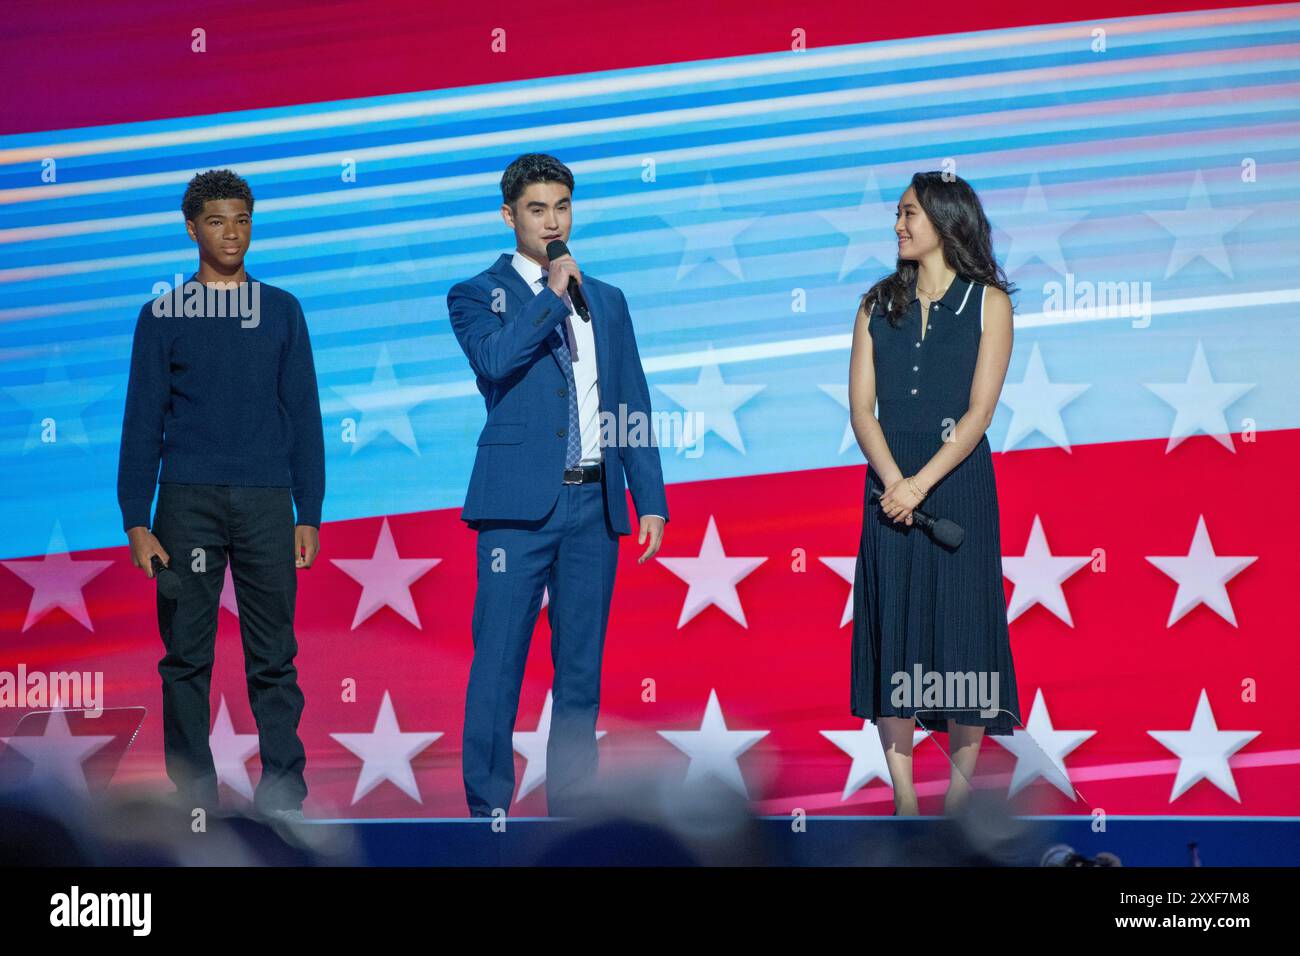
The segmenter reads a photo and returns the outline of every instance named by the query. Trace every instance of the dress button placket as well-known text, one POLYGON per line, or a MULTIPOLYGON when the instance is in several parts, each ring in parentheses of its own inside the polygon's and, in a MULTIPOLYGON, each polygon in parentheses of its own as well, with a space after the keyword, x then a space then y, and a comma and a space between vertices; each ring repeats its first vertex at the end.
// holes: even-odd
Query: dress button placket
MULTIPOLYGON (((914 343, 914 347, 918 349, 922 347, 922 342, 919 340, 914 343)), ((916 395, 918 391, 917 388, 910 388, 910 395, 916 395)), ((914 373, 919 371, 919 366, 915 365, 912 368, 914 373)))

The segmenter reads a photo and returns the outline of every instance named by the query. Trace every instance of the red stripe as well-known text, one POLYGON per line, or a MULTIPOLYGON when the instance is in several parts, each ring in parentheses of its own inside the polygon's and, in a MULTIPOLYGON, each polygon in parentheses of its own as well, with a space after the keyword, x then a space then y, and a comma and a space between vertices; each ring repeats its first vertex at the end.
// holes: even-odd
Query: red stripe
MULTIPOLYGON (((1096 805, 1110 813, 1288 815, 1300 812, 1300 724, 1294 718, 1299 656, 1292 601, 1300 509, 1292 494, 1269 495, 1265 528, 1243 506, 1242 491, 1272 487, 1300 466, 1300 428, 1233 436, 1235 454, 1199 434, 1166 454, 1164 438, 995 453, 1003 555, 1022 555, 1036 514, 1054 554, 1104 557, 1104 566, 1082 568, 1063 583, 1073 628, 1038 604, 1010 624, 1021 715, 1027 722, 1039 688, 1056 729, 1097 731, 1065 760, 1084 799, 1075 803, 1040 781, 1033 789, 1042 813, 1081 813, 1096 805), (1232 760, 1240 803, 1205 780, 1171 803, 1177 759, 1147 732, 1188 729, 1203 687, 1220 730, 1261 730, 1232 760), (1179 585, 1146 560, 1148 555, 1186 555, 1201 514, 1217 554, 1258 557, 1226 585, 1238 626, 1201 604, 1169 628, 1165 626, 1179 585)), ((850 628, 839 623, 850 587, 819 559, 854 554, 861 529, 864 465, 670 484, 671 515, 661 556, 695 556, 712 515, 728 555, 768 558, 737 586, 748 628, 711 605, 680 629, 676 625, 689 587, 656 560, 638 566, 636 540, 623 540, 601 681, 602 770, 618 774, 653 766, 668 780, 682 780, 687 762, 657 731, 696 729, 715 688, 729 728, 770 731, 740 762, 752 794, 767 812, 878 812, 886 791, 878 782, 841 802, 851 760, 820 732, 862 727, 849 713, 850 628)), ((463 815, 460 753, 475 585, 475 539, 452 508, 387 518, 401 557, 441 559, 410 587, 420 629, 386 606, 352 629, 362 590, 332 559, 370 557, 384 518, 327 522, 314 568, 300 573, 295 629, 301 650, 296 662, 308 703, 301 731, 308 752, 309 812, 353 816, 463 815), (329 734, 371 731, 384 692, 389 692, 403 730, 445 734, 413 762, 424 802, 420 804, 387 782, 352 807, 360 762, 329 734), (356 702, 342 694, 355 681, 356 702)), ((0 670, 103 670, 106 707, 144 706, 149 713, 115 780, 158 782, 162 773, 158 630, 153 590, 121 548, 75 553, 74 560, 115 560, 82 590, 94 631, 58 608, 22 631, 34 591, 8 567, 0 573, 0 670)), ((237 618, 222 610, 212 709, 224 695, 238 733, 256 732, 247 701, 237 618)), ((532 640, 516 729, 534 730, 553 674, 545 613, 532 640)), ((950 768, 932 741, 915 753, 923 812, 938 812, 950 768)), ((1009 774, 1014 762, 996 743, 985 742, 979 774, 1009 774)), ((0 707, 0 737, 12 733, 22 711, 0 707)), ((524 815, 545 811, 540 790, 516 808, 524 815)))
POLYGON ((77 0, 18 0, 6 4, 0 56, 5 65, 3 132, 23 132, 197 115, 787 50, 793 29, 803 28, 810 48, 877 40, 1127 16, 1268 4, 1217 0, 1105 0, 1063 9, 1031 0, 946 5, 940 18, 917 16, 914 6, 882 4, 868 13, 860 2, 814 0, 795 6, 787 0, 666 0, 648 5, 638 0, 606 0, 580 12, 532 3, 431 4, 425 0, 306 2, 290 0, 224 0, 220 3, 140 0, 99 5, 77 0), (206 30, 207 52, 191 53, 191 30, 206 30), (491 52, 493 29, 506 30, 507 53, 491 52))

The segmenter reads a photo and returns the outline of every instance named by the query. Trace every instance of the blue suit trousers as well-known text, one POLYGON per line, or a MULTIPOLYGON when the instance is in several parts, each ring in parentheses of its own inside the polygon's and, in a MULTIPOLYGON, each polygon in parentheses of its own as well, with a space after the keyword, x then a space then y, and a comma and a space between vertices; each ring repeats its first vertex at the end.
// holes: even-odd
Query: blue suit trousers
POLYGON ((616 571, 619 535, 612 529, 601 481, 562 485, 554 507, 541 519, 527 521, 481 519, 477 524, 477 587, 472 618, 473 656, 467 692, 463 744, 463 775, 470 815, 485 816, 498 808, 508 812, 515 785, 513 737, 530 640, 539 614, 544 586, 549 592, 548 612, 554 673, 552 713, 547 751, 546 805, 551 816, 573 815, 595 777, 598 761, 595 731, 599 707, 603 647, 616 571))

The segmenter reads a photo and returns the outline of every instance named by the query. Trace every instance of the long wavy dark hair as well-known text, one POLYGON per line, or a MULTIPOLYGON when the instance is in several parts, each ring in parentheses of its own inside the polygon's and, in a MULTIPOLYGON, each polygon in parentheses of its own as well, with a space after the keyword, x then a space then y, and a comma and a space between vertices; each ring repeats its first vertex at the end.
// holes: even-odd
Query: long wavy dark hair
MULTIPOLYGON (((957 273, 977 283, 997 288, 1010 296, 1018 288, 1008 280, 993 254, 990 225, 977 195, 969 183, 954 174, 931 171, 915 173, 910 182, 919 203, 941 239, 945 263, 957 273)), ((876 300, 885 308, 888 320, 895 329, 902 324, 910 301, 909 292, 920 268, 916 261, 899 258, 894 273, 878 281, 862 296, 861 305, 863 309, 873 308, 876 300)))

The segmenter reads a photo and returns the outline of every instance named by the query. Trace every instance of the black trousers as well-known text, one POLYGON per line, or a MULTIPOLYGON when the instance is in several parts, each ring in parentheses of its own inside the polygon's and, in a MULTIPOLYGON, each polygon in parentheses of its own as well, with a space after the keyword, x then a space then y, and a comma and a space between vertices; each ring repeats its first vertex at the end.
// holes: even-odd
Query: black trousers
POLYGON ((163 727, 166 770, 181 794, 195 805, 216 809, 218 783, 209 741, 211 722, 210 691, 220 600, 227 561, 231 569, 243 643, 247 689, 258 732, 262 773, 253 798, 259 811, 300 808, 307 791, 304 777, 305 751, 297 732, 304 704, 294 663, 297 647, 293 626, 297 586, 294 552, 294 512, 289 488, 161 483, 152 528, 183 585, 177 600, 157 596, 159 630, 166 653, 158 665, 163 684, 163 727))

